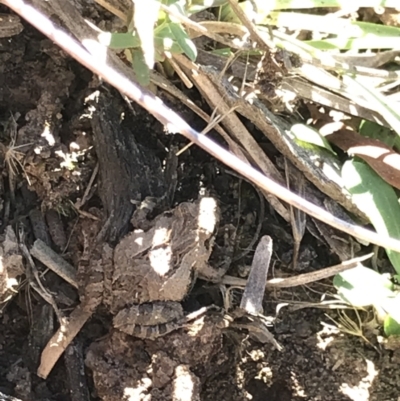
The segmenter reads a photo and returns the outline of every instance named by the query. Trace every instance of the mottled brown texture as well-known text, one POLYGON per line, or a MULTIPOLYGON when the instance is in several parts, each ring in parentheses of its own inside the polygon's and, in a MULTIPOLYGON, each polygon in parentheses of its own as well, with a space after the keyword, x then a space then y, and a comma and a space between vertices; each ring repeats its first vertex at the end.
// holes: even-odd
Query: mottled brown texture
POLYGON ((0 13, 0 38, 5 38, 17 35, 22 32, 23 28, 21 21, 19 17, 14 15, 0 13))
MULTIPOLYGON (((211 372, 215 357, 222 349, 222 336, 218 323, 215 318, 205 317, 191 325, 188 330, 176 331, 165 337, 160 337, 152 341, 135 339, 123 333, 116 331, 106 339, 92 344, 86 358, 86 364, 92 371, 97 394, 103 401, 111 401, 125 399, 150 399, 154 401, 169 401, 200 400, 201 381, 197 372, 202 372, 203 381, 211 372)), ((219 360, 222 364, 222 355, 219 360)))
POLYGON ((84 306, 92 310, 103 301, 114 316, 114 326, 125 333, 142 338, 155 338, 166 334, 181 326, 184 321, 184 312, 179 302, 185 298, 195 278, 199 275, 210 280, 218 280, 218 274, 207 265, 212 250, 214 232, 218 223, 218 210, 214 198, 203 198, 196 202, 184 202, 171 211, 162 214, 156 217, 147 231, 136 230, 124 237, 113 251, 108 244, 98 245, 90 255, 84 268, 83 281, 81 279, 81 300, 84 306))

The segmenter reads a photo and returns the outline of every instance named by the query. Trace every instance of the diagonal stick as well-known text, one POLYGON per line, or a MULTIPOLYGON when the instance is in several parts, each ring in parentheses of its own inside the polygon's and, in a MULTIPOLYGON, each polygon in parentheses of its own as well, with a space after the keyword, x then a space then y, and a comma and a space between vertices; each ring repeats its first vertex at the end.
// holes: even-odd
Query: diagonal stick
POLYGON ((337 218, 321 208, 291 192, 262 174, 216 143, 209 138, 200 134, 186 123, 179 115, 170 109, 150 92, 121 74, 107 64, 107 60, 101 60, 88 52, 84 47, 54 25, 49 18, 22 0, 1 0, 0 3, 5 4, 30 23, 83 65, 112 85, 122 93, 135 101, 147 110, 171 131, 177 131, 219 160, 244 176, 260 187, 317 219, 355 237, 395 251, 400 252, 400 240, 385 236, 346 222, 337 218))

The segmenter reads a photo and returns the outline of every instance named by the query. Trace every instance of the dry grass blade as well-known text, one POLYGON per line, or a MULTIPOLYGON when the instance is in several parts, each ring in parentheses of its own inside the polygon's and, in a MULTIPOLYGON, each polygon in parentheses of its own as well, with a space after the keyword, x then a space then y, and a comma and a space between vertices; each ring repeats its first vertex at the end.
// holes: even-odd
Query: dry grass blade
MULTIPOLYGON (((253 186, 258 195, 260 205, 258 217, 258 222, 257 227, 253 234, 253 238, 243 251, 236 255, 232 258, 231 263, 237 262, 239 260, 245 257, 248 253, 252 251, 254 246, 259 238, 264 220, 265 214, 265 200, 263 195, 257 186, 253 185, 253 183, 242 176, 239 175, 232 171, 226 170, 226 173, 239 179, 240 180, 244 180, 253 186)), ((239 203, 238 208, 240 211, 241 207, 239 203)))
POLYGON ((31 255, 37 259, 50 269, 61 277, 74 287, 78 288, 76 277, 76 272, 74 268, 67 262, 49 247, 45 243, 39 239, 37 239, 34 244, 30 251, 31 255))
POLYGON ((209 37, 209 38, 227 46, 234 49, 249 48, 248 44, 245 42, 240 43, 237 41, 231 40, 226 37, 220 35, 215 31, 208 29, 206 25, 198 23, 176 12, 172 9, 166 5, 162 4, 160 6, 161 10, 165 11, 176 19, 181 23, 196 33, 195 35, 188 33, 192 38, 204 35, 205 36, 209 37))
MULTIPOLYGON (((218 109, 218 107, 215 107, 209 121, 207 126, 201 132, 201 134, 205 135, 221 122, 222 120, 236 109, 236 106, 232 106, 226 113, 216 116, 218 109)), ((222 74, 226 70, 233 61, 239 57, 241 51, 238 51, 227 59, 225 64, 222 70, 222 74)), ((177 154, 178 156, 183 153, 195 143, 191 142, 181 149, 177 154)), ((244 85, 246 77, 246 70, 243 79, 242 86, 244 85)), ((178 68, 178 64, 174 62, 174 63, 178 68)), ((180 72, 182 70, 179 67, 180 72)))
MULTIPOLYGON (((192 101, 181 91, 177 87, 172 84, 164 77, 156 72, 152 72, 151 77, 152 83, 159 87, 160 89, 164 90, 170 94, 175 97, 191 110, 208 123, 211 123, 213 120, 212 115, 211 117, 201 109, 192 101)), ((213 127, 218 132, 228 145, 230 150, 239 157, 245 159, 241 150, 240 146, 235 143, 229 136, 223 128, 218 124, 213 127)), ((179 154, 186 150, 185 147, 179 151, 179 154)))
POLYGON ((353 309, 357 319, 357 323, 353 320, 347 315, 345 311, 338 310, 339 316, 337 320, 328 315, 324 315, 327 317, 335 324, 340 331, 344 333, 362 338, 366 343, 372 347, 379 353, 379 351, 365 336, 363 332, 363 324, 357 309, 353 309))
POLYGON ((95 0, 95 2, 122 20, 122 21, 127 22, 128 20, 129 11, 124 5, 119 2, 118 3, 114 1, 100 0, 95 0))
POLYGON ((239 308, 233 311, 233 322, 227 314, 226 318, 229 322, 229 327, 247 330, 251 336, 259 342, 263 344, 268 342, 274 346, 280 352, 283 348, 269 331, 267 327, 268 319, 262 315, 263 311, 262 303, 264 298, 265 289, 265 285, 272 253, 272 239, 268 236, 263 236, 260 240, 254 255, 250 274, 247 280, 239 308))
POLYGON ((359 104, 351 100, 345 98, 337 94, 315 85, 298 77, 286 77, 283 82, 282 89, 296 92, 298 97, 310 100, 316 103, 339 110, 345 113, 365 119, 371 119, 379 124, 389 127, 391 126, 376 112, 371 110, 367 106, 366 102, 359 104))
MULTIPOLYGON (((214 109, 212 114, 210 118, 210 122, 208 124, 201 132, 202 135, 206 135, 208 133, 221 122, 222 122, 225 117, 226 117, 236 109, 236 107, 231 107, 227 112, 222 115, 220 115, 214 116, 217 112, 217 108, 214 109)), ((195 142, 191 142, 185 146, 180 150, 176 153, 176 157, 180 155, 190 148, 194 143, 195 142)))
MULTIPOLYGON (((223 123, 231 135, 237 142, 241 144, 248 153, 252 159, 266 175, 272 178, 277 182, 284 182, 282 177, 275 165, 266 155, 241 121, 235 113, 228 114, 228 111, 235 105, 229 106, 226 102, 224 97, 215 87, 213 83, 205 73, 196 65, 186 58, 180 55, 175 55, 175 58, 180 65, 188 71, 191 71, 191 77, 197 87, 212 108, 218 108, 219 112, 227 116, 223 119, 223 123)), ((290 218, 286 208, 278 199, 263 191, 264 195, 278 213, 288 222, 290 218)))
MULTIPOLYGON (((267 281, 267 287, 286 288, 309 284, 335 275, 339 273, 356 267, 362 262, 372 257, 375 254, 371 253, 366 255, 343 262, 337 265, 332 266, 313 272, 301 274, 297 276, 285 278, 275 278, 267 281)), ((243 287, 246 285, 246 280, 236 277, 225 275, 222 279, 222 284, 243 287)))
POLYGON ((22 225, 19 228, 19 247, 27 263, 26 272, 27 278, 30 286, 48 303, 52 306, 57 317, 61 325, 65 319, 59 309, 53 296, 43 285, 36 266, 30 253, 25 243, 25 231, 22 225))
MULTIPOLYGON (((92 52, 90 46, 86 49, 69 35, 57 28, 47 16, 22 0, 1 0, 1 2, 13 10, 52 40, 75 59, 118 89, 121 93, 130 97, 147 110, 162 123, 174 129, 218 159, 256 184, 266 192, 272 193, 310 215, 338 229, 363 240, 400 252, 400 241, 394 238, 381 235, 337 218, 323 209, 294 194, 256 170, 233 154, 206 137, 201 135, 191 127, 178 115, 171 110, 151 93, 137 85, 132 71, 112 52, 107 52, 107 62, 101 62, 92 52)), ((56 3, 59 8, 60 16, 66 24, 74 33, 77 39, 88 43, 90 38, 96 39, 96 34, 85 23, 81 15, 67 2, 62 2, 58 0, 51 3, 52 7, 56 3)), ((270 120, 273 125, 273 130, 277 129, 275 116, 264 116, 265 123, 270 120)), ((278 132, 272 132, 276 139, 283 147, 282 138, 275 137, 278 132)), ((43 9, 41 1, 34 0, 39 9, 43 9)), ((246 104, 240 106, 245 113, 246 104)), ((281 129, 279 134, 285 136, 285 132, 281 129)), ((222 82, 214 82, 217 87, 222 82)), ((255 120, 252 114, 250 120, 255 120)), ((271 125, 266 130, 271 131, 271 125)))
POLYGON ((26 178, 29 185, 31 184, 28 175, 27 175, 23 165, 23 159, 25 158, 25 154, 18 150, 26 147, 31 145, 31 143, 15 146, 18 134, 16 121, 13 115, 12 115, 8 122, 8 128, 7 126, 8 135, 10 139, 9 145, 7 146, 0 144, 0 150, 3 154, 5 166, 6 166, 9 183, 10 197, 12 204, 15 202, 15 190, 16 178, 21 168, 26 178))
POLYGON ((242 9, 241 9, 237 0, 228 0, 231 6, 235 13, 242 23, 248 30, 252 39, 255 42, 268 53, 270 48, 274 48, 275 47, 272 41, 267 41, 264 35, 260 35, 257 29, 252 21, 248 17, 242 9))
MULTIPOLYGON (((305 231, 306 225, 306 214, 300 210, 290 205, 290 211, 292 231, 294 240, 294 246, 292 262, 295 269, 296 267, 299 254, 300 246, 305 231)), ((304 198, 305 192, 305 179, 303 174, 302 174, 290 164, 285 157, 285 170, 287 185, 288 189, 291 189, 300 196, 304 198)))

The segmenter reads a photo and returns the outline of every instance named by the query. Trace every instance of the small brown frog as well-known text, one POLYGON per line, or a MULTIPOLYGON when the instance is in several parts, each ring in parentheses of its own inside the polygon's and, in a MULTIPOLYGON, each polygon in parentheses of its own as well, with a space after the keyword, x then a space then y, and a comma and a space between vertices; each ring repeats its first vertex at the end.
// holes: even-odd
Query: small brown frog
POLYGON ((218 280, 220 276, 208 264, 214 241, 214 234, 219 222, 218 206, 214 198, 205 197, 193 203, 187 202, 181 203, 174 209, 156 217, 147 231, 136 230, 125 236, 113 250, 107 245, 103 245, 101 252, 101 263, 96 263, 94 258, 89 262, 92 268, 91 280, 85 284, 85 290, 81 297, 82 303, 92 308, 102 301, 109 309, 114 316, 113 323, 114 327, 127 334, 142 338, 155 338, 166 334, 180 327, 184 319, 184 313, 180 303, 188 293, 197 275, 212 282, 218 280), (103 275, 103 283, 93 279, 103 275))

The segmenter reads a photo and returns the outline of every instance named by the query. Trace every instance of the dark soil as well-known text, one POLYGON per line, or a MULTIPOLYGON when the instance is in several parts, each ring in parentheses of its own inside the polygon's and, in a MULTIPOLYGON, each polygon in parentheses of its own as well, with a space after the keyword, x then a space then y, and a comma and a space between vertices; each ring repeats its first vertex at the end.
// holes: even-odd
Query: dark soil
MULTIPOLYGON (((223 330, 213 314, 206 318, 203 327, 194 334, 183 328, 156 341, 128 339, 119 332, 109 333, 110 319, 101 307, 80 332, 66 358, 59 361, 46 381, 36 376, 41 351, 58 326, 52 310, 25 282, 25 275, 19 275, 18 291, 10 295, 0 306, 0 393, 26 400, 79 400, 100 398, 107 400, 127 398, 133 400, 189 400, 193 398, 173 395, 177 377, 191 378, 194 394, 198 391, 201 400, 248 400, 259 401, 319 400, 400 401, 400 350, 385 349, 377 341, 376 336, 369 336, 370 343, 359 337, 341 332, 327 315, 338 321, 340 316, 333 310, 311 307, 300 309, 306 303, 319 303, 325 293, 335 293, 330 280, 307 287, 265 293, 265 312, 267 316, 277 316, 270 330, 284 349, 278 352, 269 344, 258 344, 241 331, 223 330), (71 377, 71 372, 79 371, 79 354, 85 361, 85 376, 71 377), (70 354, 76 350, 77 357, 71 366, 70 354), (81 382, 80 389, 72 387, 81 382)), ((0 141, 2 145, 1 206, 2 244, 6 227, 25 226, 28 247, 39 237, 77 268, 83 249, 83 241, 78 222, 89 218, 77 213, 71 205, 82 199, 98 159, 96 138, 90 114, 97 112, 84 100, 95 91, 112 99, 115 109, 124 112, 123 131, 134 137, 144 161, 153 158, 160 166, 167 158, 169 150, 186 144, 182 137, 167 135, 155 119, 134 103, 132 111, 114 90, 103 84, 27 24, 24 31, 16 37, 0 39, 0 141), (14 145, 15 154, 14 169, 10 167, 9 153, 14 145)), ((221 227, 232 225, 239 228, 235 247, 238 254, 249 244, 257 227, 260 205, 256 191, 249 185, 226 173, 223 166, 194 146, 179 158, 177 187, 170 206, 197 199, 200 189, 219 199, 222 217, 221 227)), ((306 234, 300 257, 301 263, 295 272, 288 267, 293 243, 290 227, 268 208, 260 235, 269 235, 274 239, 273 274, 277 272, 288 274, 311 271, 336 263, 328 248, 306 234)), ((53 294, 61 311, 66 315, 79 303, 77 291, 51 273, 47 273, 42 282, 53 294)), ((107 182, 96 181, 82 211, 107 216, 106 203, 115 204, 115 188, 107 182)), ((221 304, 220 291, 209 283, 198 282, 183 305, 188 311, 213 303, 221 304)), ((131 189, 132 200, 140 200, 149 195, 159 196, 160 186, 149 184, 147 188, 131 189)), ((251 262, 253 249, 246 256, 231 266, 230 275, 242 274, 251 262)), ((111 227, 108 233, 112 243, 129 229, 129 224, 111 227)), ((201 123, 180 105, 170 104, 197 128, 202 128, 201 123)), ((123 213, 122 220, 129 218, 134 208, 127 197, 118 207, 123 213)), ((222 258, 217 248, 210 261, 217 264, 222 258)), ((221 228, 216 242, 222 246, 224 232, 221 228)), ((353 321, 359 321, 352 312, 346 311, 353 321)), ((197 93, 191 93, 197 101, 202 102, 197 93)), ((275 150, 271 157, 281 157, 275 150)), ((368 316, 362 314, 361 319, 368 320, 368 316)), ((237 301, 241 294, 234 292, 237 301)), ((272 148, 265 142, 265 149, 272 148)))

